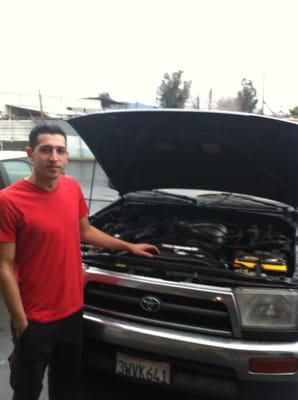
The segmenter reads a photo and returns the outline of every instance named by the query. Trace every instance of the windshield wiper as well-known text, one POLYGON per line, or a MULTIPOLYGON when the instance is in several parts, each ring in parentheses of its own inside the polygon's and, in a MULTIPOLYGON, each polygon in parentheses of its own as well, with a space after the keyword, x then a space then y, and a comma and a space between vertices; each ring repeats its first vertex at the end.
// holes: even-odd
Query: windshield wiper
MULTIPOLYGON (((200 204, 200 205, 209 207, 210 206, 217 206, 223 204, 228 200, 233 200, 233 198, 236 198, 246 200, 252 203, 258 204, 262 204, 268 208, 275 209, 279 209, 285 211, 289 210, 290 206, 279 204, 281 203, 272 204, 272 201, 268 199, 268 201, 245 195, 233 193, 227 193, 223 192, 218 194, 218 197, 222 197, 220 199, 208 202, 205 203, 207 204, 200 204)), ((198 196, 198 198, 202 197, 202 198, 210 196, 210 195, 206 194, 208 195, 202 195, 198 196)))
POLYGON ((180 200, 185 202, 193 204, 197 204, 197 200, 196 198, 188 197, 189 196, 174 193, 170 193, 165 191, 159 190, 153 190, 149 192, 142 191, 138 191, 138 193, 140 193, 153 196, 154 199, 159 200, 159 198, 160 196, 168 198, 175 200, 175 199, 180 201, 180 200), (158 198, 157 196, 158 194, 158 198), (156 195, 156 199, 155 197, 156 195))

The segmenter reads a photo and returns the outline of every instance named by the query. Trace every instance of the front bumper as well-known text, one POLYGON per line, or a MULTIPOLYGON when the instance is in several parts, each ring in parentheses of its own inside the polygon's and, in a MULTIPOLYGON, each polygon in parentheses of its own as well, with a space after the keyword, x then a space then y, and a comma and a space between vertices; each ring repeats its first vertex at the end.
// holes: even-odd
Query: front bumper
POLYGON ((95 348, 91 343, 105 344, 111 350, 105 354, 111 361, 104 361, 105 367, 109 366, 109 372, 113 372, 114 366, 113 358, 118 350, 155 356, 174 365, 183 365, 183 368, 173 368, 171 385, 180 389, 210 395, 218 395, 224 399, 259 399, 270 394, 270 400, 282 397, 290 400, 298 398, 298 373, 284 374, 257 374, 249 372, 249 362, 251 358, 261 357, 276 358, 298 358, 298 342, 284 343, 275 342, 270 344, 261 342, 211 336, 204 334, 182 332, 170 329, 124 321, 119 318, 101 315, 86 311, 84 315, 86 331, 86 348, 84 357, 86 364, 92 364, 92 366, 104 367, 100 359, 101 354, 94 354, 95 348))

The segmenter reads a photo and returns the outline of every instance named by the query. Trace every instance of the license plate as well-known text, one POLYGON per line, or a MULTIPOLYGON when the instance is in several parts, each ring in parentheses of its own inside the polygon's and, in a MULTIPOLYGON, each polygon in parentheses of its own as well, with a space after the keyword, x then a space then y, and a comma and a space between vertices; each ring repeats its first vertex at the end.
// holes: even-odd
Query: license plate
POLYGON ((170 365, 165 362, 158 362, 146 359, 135 357, 121 353, 117 353, 116 362, 116 374, 154 383, 170 385, 170 365))

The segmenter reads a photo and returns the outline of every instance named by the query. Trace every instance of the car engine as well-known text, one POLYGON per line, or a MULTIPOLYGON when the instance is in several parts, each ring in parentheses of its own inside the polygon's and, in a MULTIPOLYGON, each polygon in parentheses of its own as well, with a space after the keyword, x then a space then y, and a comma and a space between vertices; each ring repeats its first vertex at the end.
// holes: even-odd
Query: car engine
MULTIPOLYGON (((179 277, 195 281, 197 272, 215 273, 214 271, 228 271, 237 273, 247 276, 275 276, 280 278, 292 276, 294 269, 294 249, 292 244, 295 230, 285 219, 277 215, 244 211, 208 209, 202 209, 191 206, 141 205, 127 203, 122 206, 115 206, 99 213, 92 218, 92 224, 109 234, 123 240, 136 243, 153 243, 160 249, 160 254, 154 257, 153 261, 158 261, 160 266, 159 270, 171 270, 170 278, 179 277)), ((104 249, 88 247, 85 251, 85 261, 94 263, 98 256, 112 255, 116 258, 126 258, 121 270, 132 268, 136 274, 140 263, 133 268, 133 256, 117 251, 109 252, 104 249)), ((150 267, 141 273, 147 272, 150 276, 150 267)), ((151 274, 156 277, 156 271, 151 274)))

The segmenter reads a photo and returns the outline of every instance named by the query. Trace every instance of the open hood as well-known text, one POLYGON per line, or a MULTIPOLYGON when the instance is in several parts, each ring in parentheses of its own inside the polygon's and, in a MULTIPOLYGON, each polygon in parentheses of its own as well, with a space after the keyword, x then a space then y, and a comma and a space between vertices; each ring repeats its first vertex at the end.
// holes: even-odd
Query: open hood
POLYGON ((252 195, 283 202, 296 207, 298 202, 298 125, 280 120, 256 115, 180 110, 137 110, 132 111, 104 112, 70 119, 69 122, 86 143, 108 176, 112 186, 122 194, 138 190, 146 190, 162 188, 180 188, 212 190, 252 195))

